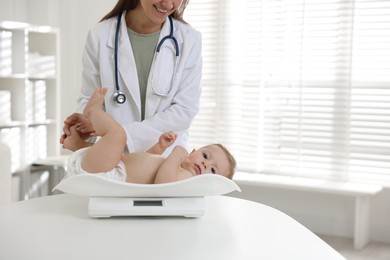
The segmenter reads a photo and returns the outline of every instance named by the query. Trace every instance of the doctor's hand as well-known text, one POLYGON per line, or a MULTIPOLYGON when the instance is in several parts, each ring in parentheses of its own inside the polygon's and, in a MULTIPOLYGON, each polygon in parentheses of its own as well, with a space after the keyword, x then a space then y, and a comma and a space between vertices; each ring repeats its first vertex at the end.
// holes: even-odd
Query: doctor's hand
POLYGON ((89 119, 87 118, 82 114, 78 113, 75 113, 66 118, 64 122, 63 131, 64 132, 60 139, 60 142, 62 145, 66 137, 71 135, 71 134, 70 130, 71 126, 75 126, 75 129, 83 140, 85 140, 90 137, 95 136, 95 132, 93 127, 89 119))

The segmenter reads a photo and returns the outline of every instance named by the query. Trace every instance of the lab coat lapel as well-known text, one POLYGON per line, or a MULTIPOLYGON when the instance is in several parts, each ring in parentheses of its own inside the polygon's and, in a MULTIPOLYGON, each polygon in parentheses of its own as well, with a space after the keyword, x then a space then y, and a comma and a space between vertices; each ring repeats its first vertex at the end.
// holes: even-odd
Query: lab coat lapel
MULTIPOLYGON (((152 89, 152 82, 151 78, 153 73, 158 73, 158 70, 164 69, 164 64, 160 64, 165 60, 160 58, 155 60, 157 61, 151 66, 151 72, 149 73, 148 84, 148 98, 146 101, 145 118, 151 117, 155 114, 159 104, 162 99, 168 99, 166 98, 172 99, 171 95, 167 97, 162 97, 155 95, 152 89)), ((170 34, 170 25, 169 18, 167 18, 162 28, 159 39, 158 45, 164 37, 170 34)), ((177 29, 177 23, 173 19, 173 36, 177 39, 179 47, 180 52, 183 40, 177 29)), ((174 42, 170 39, 164 40, 163 46, 171 48, 173 50, 175 49, 174 42)), ((159 83, 155 78, 153 83, 157 86, 159 83)), ((168 55, 175 55, 174 51, 173 53, 168 55)), ((156 51, 154 55, 158 55, 156 51)), ((181 54, 179 51, 179 59, 181 54)), ((172 82, 172 84, 176 84, 176 82, 172 82)))
MULTIPOLYGON (((137 73, 135 61, 131 44, 129 39, 125 17, 126 12, 123 12, 121 20, 120 31, 118 41, 118 58, 119 84, 120 90, 128 96, 128 92, 129 92, 140 113, 141 109, 138 74, 137 73)), ((109 41, 109 45, 115 48, 115 42, 116 22, 113 22, 111 29, 110 37, 109 41)), ((113 61, 114 59, 114 53, 113 55, 113 61)), ((114 20, 117 21, 117 19, 114 20)))

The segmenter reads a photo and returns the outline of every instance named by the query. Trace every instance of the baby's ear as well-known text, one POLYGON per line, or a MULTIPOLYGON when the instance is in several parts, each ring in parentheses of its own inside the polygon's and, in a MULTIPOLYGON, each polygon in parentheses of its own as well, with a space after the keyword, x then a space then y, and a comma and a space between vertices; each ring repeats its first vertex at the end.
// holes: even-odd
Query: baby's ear
POLYGON ((196 151, 195 147, 191 152, 190 154, 192 154, 192 153, 196 152, 196 151))

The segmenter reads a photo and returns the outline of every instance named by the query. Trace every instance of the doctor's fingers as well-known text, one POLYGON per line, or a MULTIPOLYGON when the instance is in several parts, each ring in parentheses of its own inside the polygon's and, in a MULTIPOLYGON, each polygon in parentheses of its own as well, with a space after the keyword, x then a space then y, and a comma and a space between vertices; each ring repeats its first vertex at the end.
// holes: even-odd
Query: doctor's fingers
POLYGON ((64 135, 68 136, 69 134, 70 136, 70 129, 71 125, 65 123, 63 127, 63 131, 64 135))
POLYGON ((78 123, 82 122, 86 120, 84 116, 82 114, 78 113, 74 113, 72 114, 66 118, 64 122, 63 131, 66 135, 70 135, 70 127, 78 123))
POLYGON ((75 124, 75 128, 77 132, 82 133, 82 134, 95 132, 94 128, 90 121, 88 120, 82 120, 84 121, 75 124))
POLYGON ((74 113, 72 114, 65 119, 64 124, 69 125, 73 125, 84 120, 85 116, 79 113, 74 113))
POLYGON ((82 124, 76 124, 76 131, 80 133, 88 133, 93 131, 94 130, 89 128, 89 127, 82 124))
POLYGON ((62 134, 60 138, 60 144, 63 144, 65 139, 67 136, 66 134, 62 134))

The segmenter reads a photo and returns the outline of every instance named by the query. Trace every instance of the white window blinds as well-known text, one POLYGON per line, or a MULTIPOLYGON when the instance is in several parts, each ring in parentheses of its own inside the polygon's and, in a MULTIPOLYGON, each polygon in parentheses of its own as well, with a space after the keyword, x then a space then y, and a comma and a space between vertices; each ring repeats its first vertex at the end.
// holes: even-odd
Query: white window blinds
POLYGON ((233 152, 238 162, 238 168, 243 171, 295 175, 331 179, 351 179, 383 181, 390 184, 390 1, 348 0, 341 1, 329 0, 198 0, 190 2, 186 12, 186 20, 203 33, 203 51, 204 65, 202 85, 203 89, 200 112, 191 128, 191 142, 194 147, 214 142, 222 142, 233 152))

